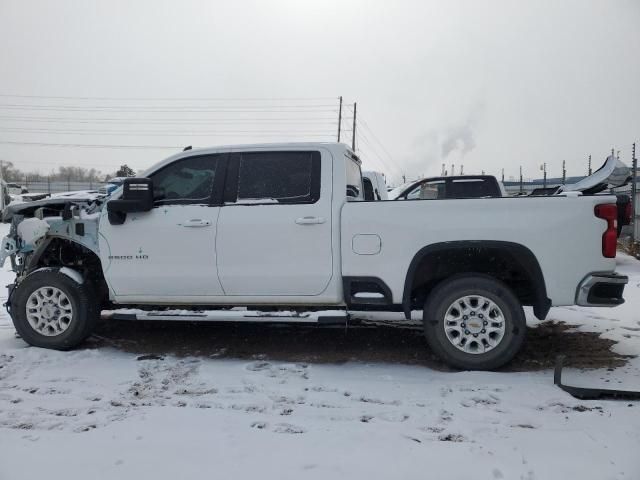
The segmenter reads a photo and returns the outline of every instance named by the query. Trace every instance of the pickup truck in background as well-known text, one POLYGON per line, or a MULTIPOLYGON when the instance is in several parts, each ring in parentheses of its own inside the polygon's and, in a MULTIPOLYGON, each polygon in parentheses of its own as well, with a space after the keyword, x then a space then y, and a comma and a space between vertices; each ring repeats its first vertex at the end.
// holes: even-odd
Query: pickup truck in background
POLYGON ((384 175, 382 173, 374 171, 362 171, 363 193, 363 197, 365 201, 376 200, 389 200, 386 182, 384 175))
POLYGON ((548 197, 509 197, 448 200, 364 201, 360 159, 345 145, 336 143, 288 143, 211 148, 181 152, 153 166, 140 178, 128 178, 112 196, 89 200, 49 199, 8 207, 4 217, 12 222, 9 235, 2 240, 1 260, 9 257, 17 276, 6 301, 17 332, 29 345, 70 350, 90 335, 103 309, 132 308, 121 315, 131 319, 272 321, 310 323, 345 322, 351 310, 403 311, 408 319, 412 310, 421 310, 426 338, 433 351, 452 366, 465 369, 494 369, 508 362, 520 348, 526 333, 524 305, 532 306, 537 318, 544 319, 552 305, 613 306, 621 304, 627 278, 616 274, 616 196, 573 193, 548 197))
POLYGON ((460 176, 430 177, 406 183, 394 189, 389 192, 389 199, 393 200, 434 199, 449 199, 495 197, 507 196, 504 188, 494 176, 486 175, 462 175, 460 176))

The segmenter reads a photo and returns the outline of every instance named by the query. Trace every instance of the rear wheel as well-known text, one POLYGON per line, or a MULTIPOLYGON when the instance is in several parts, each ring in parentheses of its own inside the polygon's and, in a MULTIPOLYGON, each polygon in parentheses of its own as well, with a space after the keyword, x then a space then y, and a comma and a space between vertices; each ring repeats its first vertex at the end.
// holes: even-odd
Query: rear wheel
POLYGON ((472 370, 496 369, 511 360, 522 346, 526 330, 526 322, 522 306, 508 286, 492 277, 476 274, 469 274, 454 277, 439 284, 428 297, 425 303, 423 318, 425 334, 430 347, 447 363, 456 368, 472 370))
POLYGON ((93 290, 89 284, 77 282, 57 269, 42 269, 29 274, 16 288, 11 297, 11 316, 18 334, 28 343, 33 346, 63 350, 70 349, 78 345, 90 335, 99 317, 99 310, 93 290))

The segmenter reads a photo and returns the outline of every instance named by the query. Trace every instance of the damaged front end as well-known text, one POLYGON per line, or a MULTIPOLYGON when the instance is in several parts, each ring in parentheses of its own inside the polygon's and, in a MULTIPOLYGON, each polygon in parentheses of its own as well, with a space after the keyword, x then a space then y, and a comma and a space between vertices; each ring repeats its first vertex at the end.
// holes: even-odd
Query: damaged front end
POLYGON ((3 222, 12 222, 9 233, 0 244, 0 267, 9 257, 12 269, 16 274, 16 285, 29 273, 37 268, 51 266, 75 268, 82 267, 86 268, 87 258, 97 260, 99 256, 98 237, 98 226, 101 213, 105 200, 105 196, 93 196, 86 198, 49 198, 37 201, 10 205, 3 211, 3 222), (87 255, 87 251, 93 254, 87 255))

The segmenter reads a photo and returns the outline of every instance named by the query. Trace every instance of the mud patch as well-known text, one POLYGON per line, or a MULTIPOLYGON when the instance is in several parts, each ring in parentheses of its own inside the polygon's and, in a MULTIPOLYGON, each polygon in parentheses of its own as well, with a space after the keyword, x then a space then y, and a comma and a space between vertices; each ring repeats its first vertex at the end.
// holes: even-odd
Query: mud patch
POLYGON ((610 349, 617 343, 613 340, 602 338, 599 333, 577 331, 575 325, 549 320, 539 324, 536 328, 528 328, 524 346, 511 363, 502 369, 506 371, 525 371, 554 368, 556 355, 566 355, 565 366, 569 367, 590 369, 605 368, 616 368, 625 365, 632 356, 628 356, 615 353, 610 349))
MULTIPOLYGON (((155 360, 166 355, 175 355, 180 357, 229 358, 252 360, 246 369, 276 376, 282 375, 268 361, 289 362, 300 367, 299 375, 305 378, 304 363, 343 363, 353 361, 372 363, 390 363, 416 365, 424 365, 437 370, 447 371, 451 370, 430 351, 424 338, 420 323, 415 321, 363 321, 347 328, 341 327, 264 324, 214 324, 114 321, 102 321, 97 334, 88 341, 87 347, 116 347, 142 356, 141 360, 155 360)), ((565 366, 576 368, 613 368, 625 365, 629 357, 611 352, 614 341, 602 338, 598 333, 576 331, 575 326, 551 320, 527 328, 527 336, 522 351, 501 371, 529 371, 553 368, 556 355, 566 355, 565 366)))

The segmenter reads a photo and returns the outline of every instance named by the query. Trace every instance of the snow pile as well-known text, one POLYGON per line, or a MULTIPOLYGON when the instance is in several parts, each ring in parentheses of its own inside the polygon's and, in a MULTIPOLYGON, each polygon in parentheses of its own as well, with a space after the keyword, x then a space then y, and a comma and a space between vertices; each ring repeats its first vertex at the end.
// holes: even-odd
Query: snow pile
MULTIPOLYGON (((40 478, 91 479, 271 478, 278 479, 427 479, 640 479, 640 402, 578 401, 552 385, 552 371, 531 373, 439 372, 418 366, 352 363, 342 364, 282 363, 258 356, 248 361, 203 357, 140 356, 112 348, 90 348, 65 353, 31 348, 15 337, 9 317, 0 314, 0 478, 14 480, 40 478)), ((615 309, 562 308, 551 311, 551 319, 574 324, 617 341, 619 353, 640 354, 640 263, 624 255, 619 259, 620 271, 632 277, 626 293, 627 304, 615 309)), ((640 389, 640 362, 637 358, 616 371, 566 371, 566 382, 604 385, 640 389)), ((0 274, 5 285, 12 279, 6 269, 0 274)))

